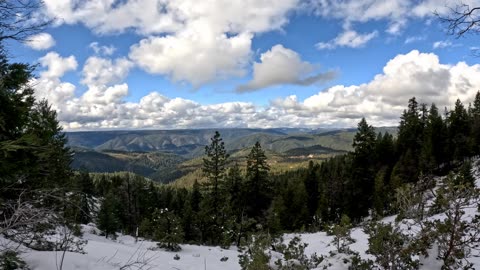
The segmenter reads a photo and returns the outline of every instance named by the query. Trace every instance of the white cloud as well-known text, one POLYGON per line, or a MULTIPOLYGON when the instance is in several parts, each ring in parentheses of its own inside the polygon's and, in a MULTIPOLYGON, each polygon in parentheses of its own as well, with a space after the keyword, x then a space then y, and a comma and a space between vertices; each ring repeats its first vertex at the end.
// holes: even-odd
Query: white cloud
POLYGON ((126 83, 122 83, 108 87, 103 85, 99 86, 95 85, 89 87, 88 91, 83 94, 81 101, 86 104, 103 104, 105 105, 122 103, 122 98, 128 95, 128 86, 126 83))
POLYGON ((46 54, 46 55, 39 59, 39 63, 40 63, 42 67, 47 67, 47 70, 41 72, 41 77, 50 78, 61 78, 67 71, 76 70, 78 63, 73 55, 65 58, 61 57, 58 53, 54 52, 50 52, 46 54))
MULTIPOLYGON (((125 102, 125 98, 128 94, 128 85, 119 80, 95 79, 84 94, 78 97, 74 95, 75 86, 58 79, 66 72, 73 68, 59 71, 56 67, 56 61, 48 61, 44 59, 56 59, 60 62, 73 62, 67 57, 43 57, 46 69, 39 79, 33 82, 37 88, 37 92, 50 101, 58 111, 61 123, 66 129, 129 128, 194 128, 217 127, 279 127, 283 126, 300 127, 354 127, 362 117, 366 117, 367 121, 374 125, 398 125, 400 113, 404 110, 409 98, 416 96, 419 102, 435 102, 438 108, 452 107, 456 99, 460 98, 465 105, 472 101, 480 86, 480 65, 469 65, 463 62, 451 65, 441 63, 437 55, 414 50, 406 54, 397 55, 385 64, 382 72, 364 84, 347 86, 337 85, 301 100, 294 95, 276 99, 266 106, 258 106, 252 103, 240 102, 230 102, 206 105, 187 99, 166 97, 157 91, 153 91, 138 102, 125 102), (54 78, 52 74, 60 76, 54 78)), ((284 48, 278 47, 270 52, 280 49, 289 52, 284 48)), ((111 60, 112 65, 118 60, 111 60)))
POLYGON ((62 82, 61 79, 66 72, 77 70, 77 62, 74 56, 62 57, 58 54, 54 52, 51 52, 39 59, 40 65, 47 69, 40 73, 40 78, 31 80, 30 84, 35 88, 34 94, 37 100, 47 99, 53 106, 53 108, 59 110, 62 104, 66 101, 74 97, 75 86, 73 84, 66 82, 62 82))
POLYGON ((167 75, 174 81, 186 81, 197 87, 208 82, 233 76, 240 76, 245 74, 245 67, 249 63, 252 34, 241 34, 229 37, 225 34, 218 34, 209 32, 206 28, 205 31, 186 31, 176 36, 152 37, 142 40, 139 44, 132 46, 129 56, 136 64, 151 73, 158 74, 167 75))
POLYGON ((174 33, 188 27, 193 21, 204 20, 216 32, 231 32, 235 33, 248 32, 263 32, 279 28, 287 22, 286 13, 297 6, 298 0, 233 0, 200 1, 192 0, 143 0, 109 1, 86 0, 81 2, 71 1, 45 0, 45 13, 50 16, 59 19, 58 23, 64 23, 69 24, 82 23, 91 29, 99 33, 118 33, 132 28, 138 33, 145 35, 163 33, 174 33))
POLYGON ((286 84, 310 85, 316 82, 331 80, 335 76, 335 72, 320 73, 316 72, 318 68, 308 62, 302 60, 299 54, 292 50, 277 44, 268 51, 264 53, 260 56, 260 63, 255 62, 253 68, 253 79, 249 82, 243 85, 241 85, 235 90, 238 92, 244 92, 253 91, 275 85, 286 84))
POLYGON ((116 50, 116 49, 113 45, 107 46, 102 46, 97 42, 93 42, 89 44, 89 48, 91 48, 95 53, 96 54, 100 55, 111 56, 116 50))
POLYGON ((321 50, 322 49, 333 49, 338 47, 342 47, 357 48, 362 47, 372 39, 378 35, 378 31, 369 32, 371 33, 361 34, 353 30, 346 30, 340 34, 334 39, 328 42, 320 42, 316 44, 316 48, 321 50))
POLYGON ((374 20, 395 18, 397 19, 402 18, 403 14, 407 12, 410 5, 410 1, 398 0, 378 1, 380 0, 310 0, 307 8, 312 8, 316 14, 325 17, 331 17, 345 20, 351 22, 366 22, 370 20, 374 20))
POLYGON ((433 47, 434 49, 445 48, 454 46, 454 45, 451 41, 445 40, 447 41, 437 41, 433 43, 433 47))
POLYGON ((414 43, 415 42, 422 41, 426 39, 426 36, 409 36, 411 37, 407 37, 404 42, 406 44, 414 43))
POLYGON ((407 20, 405 19, 397 19, 397 21, 391 22, 386 30, 386 32, 392 35, 400 35, 405 27, 407 23, 407 20))
MULTIPOLYGON (((255 34, 279 29, 288 22, 287 16, 290 11, 296 8, 299 0, 223 0, 207 1, 185 0, 144 0, 106 1, 88 0, 79 2, 75 1, 67 1, 45 0, 45 13, 52 17, 59 18, 58 23, 74 24, 82 23, 97 33, 102 34, 117 33, 132 30, 147 37, 131 47, 130 57, 140 67, 151 73, 166 75, 175 81, 182 81, 190 83, 196 87, 215 80, 244 74, 244 69, 250 60, 252 40, 255 34)), ((100 50, 97 43, 91 48, 100 50)))
POLYGON ((124 58, 119 58, 114 61, 104 58, 94 56, 88 58, 83 68, 83 76, 82 83, 90 86, 93 85, 110 85, 121 82, 127 75, 130 69, 134 64, 128 60, 124 58))
POLYGON ((46 33, 40 33, 35 35, 34 35, 27 38, 26 45, 35 50, 46 50, 54 46, 56 43, 54 39, 50 34, 46 33))
MULTIPOLYGON (((433 17, 435 11, 442 15, 449 11, 449 7, 454 7, 460 3, 457 0, 308 0, 303 3, 303 9, 310 11, 319 16, 343 20, 345 25, 351 25, 355 23, 364 23, 370 21, 378 21, 383 20, 388 22, 385 31, 390 34, 397 35, 403 31, 409 20, 419 18, 426 18, 433 17)), ((460 2, 472 6, 480 6, 480 0, 465 0, 460 2)))
POLYGON ((460 62, 453 66, 440 63, 438 56, 431 53, 421 53, 415 50, 407 54, 397 56, 388 62, 383 69, 383 73, 375 76, 372 81, 364 84, 348 86, 338 85, 305 99, 302 103, 294 96, 288 97, 284 100, 278 100, 271 104, 277 113, 280 111, 296 117, 294 123, 305 125, 312 122, 312 117, 318 116, 315 122, 338 126, 353 126, 362 117, 366 117, 368 122, 377 125, 397 125, 399 117, 409 98, 415 96, 419 102, 435 103, 440 108, 452 106, 458 97, 465 103, 471 102, 480 87, 480 65, 469 66, 465 62, 460 62))
POLYGON ((471 7, 480 5, 480 0, 464 0, 460 1, 456 0, 424 0, 418 2, 417 5, 413 6, 412 11, 412 15, 419 17, 425 17, 434 16, 435 12, 441 15, 443 15, 450 12, 450 8, 454 8, 458 5, 464 4, 471 7))

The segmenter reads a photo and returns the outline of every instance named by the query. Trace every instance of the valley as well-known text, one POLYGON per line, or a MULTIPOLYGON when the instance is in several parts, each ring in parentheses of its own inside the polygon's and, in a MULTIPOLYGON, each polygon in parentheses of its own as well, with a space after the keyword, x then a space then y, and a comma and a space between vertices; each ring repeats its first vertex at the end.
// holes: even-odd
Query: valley
MULTIPOLYGON (((72 165, 73 169, 86 171, 94 173, 111 173, 121 171, 132 172, 162 183, 170 183, 177 181, 174 186, 191 186, 195 179, 201 180, 202 156, 214 130, 208 129, 192 130, 151 130, 115 131, 67 132, 68 144, 75 153, 72 165)), ((308 166, 309 161, 321 162, 327 158, 352 150, 351 143, 357 129, 310 129, 278 128, 276 129, 220 129, 231 163, 237 163, 243 166, 247 154, 250 148, 258 141, 265 150, 273 173, 295 169, 308 166)), ((376 132, 396 134, 396 127, 379 127, 376 132)))

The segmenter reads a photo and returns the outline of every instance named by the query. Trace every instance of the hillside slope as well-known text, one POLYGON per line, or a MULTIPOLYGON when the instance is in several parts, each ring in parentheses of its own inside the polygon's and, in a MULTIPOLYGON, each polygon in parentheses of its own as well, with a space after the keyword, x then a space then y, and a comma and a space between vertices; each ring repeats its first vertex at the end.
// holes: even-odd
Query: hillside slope
MULTIPOLYGON (((213 270, 240 269, 238 257, 239 253, 236 248, 224 249, 217 247, 190 245, 182 245, 182 250, 178 252, 168 252, 157 249, 154 242, 141 240, 137 242, 133 237, 120 235, 116 240, 106 239, 98 235, 98 230, 93 226, 83 226, 84 239, 89 241, 85 247, 85 254, 66 252, 63 270, 81 270, 85 269, 98 270, 102 269, 109 270, 117 269, 128 264, 132 264, 132 269, 156 269, 160 270, 175 269, 189 270, 206 269, 213 270), (178 260, 173 259, 176 254, 181 258, 178 260), (227 261, 220 261, 225 257, 227 261)), ((349 268, 350 263, 346 255, 330 253, 336 249, 332 243, 333 237, 324 232, 315 233, 289 234, 283 235, 286 243, 295 236, 300 237, 302 241, 308 245, 305 250, 305 254, 310 255, 315 253, 319 256, 324 256, 324 260, 314 270, 322 269, 345 270, 349 268)), ((29 264, 31 270, 55 269, 60 259, 60 254, 53 252, 34 251, 23 247, 21 257, 29 264)), ((368 245, 368 236, 362 227, 356 227, 351 230, 351 237, 356 241, 349 245, 350 249, 358 253, 362 259, 374 259, 372 255, 367 253, 368 245)), ((434 249, 431 249, 428 257, 422 256, 418 257, 420 263, 419 270, 441 270, 441 264, 437 257, 434 249)), ((480 161, 476 160, 472 171, 477 187, 480 187, 480 161)), ((478 251, 473 251, 469 260, 473 265, 473 269, 480 269, 480 255, 478 251)), ((394 223, 396 216, 390 216, 381 220, 382 223, 394 223)), ((472 208, 467 212, 467 217, 478 213, 478 209, 472 208)), ((271 250, 267 252, 274 258, 278 258, 278 252, 271 250)), ((411 228, 403 227, 404 233, 412 233, 411 228)), ((442 212, 430 218, 442 218, 442 212)), ((404 220, 407 224, 410 220, 404 220)), ((3 237, 0 241, 6 241, 3 237)))

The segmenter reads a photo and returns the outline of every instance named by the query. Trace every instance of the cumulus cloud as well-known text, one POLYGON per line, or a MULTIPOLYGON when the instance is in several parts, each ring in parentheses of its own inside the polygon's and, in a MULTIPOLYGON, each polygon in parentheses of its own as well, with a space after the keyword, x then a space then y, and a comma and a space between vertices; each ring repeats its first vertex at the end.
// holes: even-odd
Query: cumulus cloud
POLYGON ((425 17, 434 16, 434 12, 438 13, 438 14, 442 15, 450 12, 450 8, 455 7, 460 4, 464 4, 470 6, 476 6, 480 5, 480 0, 464 0, 460 1, 452 0, 441 0, 443 1, 435 0, 424 0, 419 2, 412 7, 412 15, 419 17, 425 17))
POLYGON ((51 52, 39 59, 39 64, 45 69, 40 72, 39 78, 31 80, 31 84, 35 89, 35 95, 37 99, 47 99, 51 104, 53 108, 57 110, 59 120, 64 124, 68 123, 68 127, 72 126, 82 127, 84 123, 88 122, 105 123, 107 117, 105 116, 110 114, 120 118, 125 117, 124 104, 123 100, 128 94, 128 85, 123 82, 133 64, 125 58, 113 59, 101 58, 95 56, 88 58, 83 67, 82 74, 83 76, 82 83, 87 86, 87 90, 79 97, 75 96, 76 86, 68 82, 63 82, 61 79, 67 72, 76 70, 78 65, 74 56, 64 57, 55 52, 51 52))
POLYGON ((40 34, 33 35, 27 38, 26 45, 35 50, 46 50, 54 46, 56 43, 54 39, 50 34, 46 33, 38 33, 40 34))
POLYGON ((253 70, 253 79, 249 82, 243 85, 241 85, 235 90, 238 92, 246 92, 253 91, 271 86, 285 84, 308 85, 318 82, 327 81, 333 79, 335 76, 335 72, 319 73, 316 67, 310 63, 302 60, 299 54, 292 50, 277 44, 268 51, 264 53, 260 56, 260 62, 254 63, 253 70))
POLYGON ((47 69, 41 72, 41 77, 50 78, 60 78, 68 71, 74 70, 77 68, 78 64, 75 57, 72 55, 68 57, 61 57, 58 53, 54 52, 49 52, 44 56, 39 59, 39 62, 42 67, 46 67, 47 69))
POLYGON ((30 84, 35 88, 35 97, 39 100, 46 99, 52 104, 54 109, 60 110, 60 106, 66 101, 74 97, 74 92, 76 87, 72 84, 67 82, 62 82, 61 79, 67 72, 76 70, 78 65, 74 56, 64 57, 61 56, 57 53, 51 52, 39 59, 40 66, 46 69, 41 72, 39 78, 31 80, 30 84))
POLYGON ((97 42, 93 42, 89 44, 89 48, 91 48, 95 53, 96 54, 100 55, 111 56, 116 50, 116 49, 113 45, 107 46, 98 45, 100 44, 97 42))
MULTIPOLYGON (((129 57, 140 67, 151 73, 165 75, 175 81, 189 82, 196 87, 223 78, 243 75, 250 60, 252 40, 255 34, 278 29, 287 23, 288 12, 296 8, 299 0, 225 0, 207 1, 185 0, 145 0, 105 1, 88 0, 79 2, 68 1, 45 0, 45 13, 49 16, 60 19, 58 23, 74 24, 82 23, 95 32, 101 34, 117 33, 132 30, 145 37, 138 44, 132 45, 129 57)), ((92 49, 102 50, 97 44, 93 44, 92 49)))
MULTIPOLYGON (((315 15, 327 18, 335 18, 343 21, 344 25, 352 26, 355 23, 364 23, 370 21, 378 21, 383 20, 387 22, 385 32, 394 35, 400 34, 411 19, 433 17, 435 12, 442 15, 449 12, 449 7, 455 7, 459 2, 455 0, 361 0, 309 0, 304 2, 302 6, 304 10, 312 11, 315 15)), ((461 4, 466 4, 470 6, 480 6, 480 0, 464 0, 461 4)))
POLYGON ((208 82, 232 76, 240 76, 245 74, 245 68, 249 61, 252 35, 247 33, 230 37, 225 34, 220 34, 210 33, 205 28, 205 32, 197 31, 186 31, 176 36, 152 37, 141 40, 139 44, 132 46, 129 56, 136 64, 151 73, 166 75, 171 79, 178 82, 184 81, 188 82, 197 87, 208 82))
POLYGON ((314 9, 315 14, 327 17, 333 17, 353 22, 365 22, 371 20, 376 20, 386 18, 401 18, 404 13, 408 10, 411 1, 397 0, 386 1, 370 0, 313 0, 309 2, 308 6, 314 9))
POLYGON ((216 27, 219 31, 236 33, 247 32, 262 32, 277 29, 287 22, 286 13, 297 5, 298 0, 264 0, 260 1, 252 0, 227 0, 207 1, 185 0, 141 0, 109 1, 86 0, 81 2, 69 1, 45 0, 45 13, 51 17, 59 19, 58 23, 64 23, 69 24, 82 23, 97 33, 116 33, 125 31, 133 28, 137 33, 145 35, 163 33, 174 33, 199 20, 204 20, 212 29, 216 27))
POLYGON ((283 112, 296 117, 294 123, 302 123, 306 125, 312 122, 311 117, 316 117, 316 122, 324 125, 347 126, 353 126, 362 117, 366 117, 370 123, 377 125, 394 125, 398 123, 398 118, 405 106, 409 98, 415 96, 420 102, 435 103, 439 107, 451 107, 458 97, 465 103, 471 102, 480 87, 480 65, 474 65, 470 66, 463 62, 452 65, 441 64, 438 57, 431 53, 424 53, 414 50, 407 54, 397 56, 389 61, 383 69, 383 73, 376 75, 369 83, 349 86, 338 85, 298 102, 295 95, 273 102, 272 106, 277 112, 283 110, 283 112))
MULTIPOLYGON (((75 86, 66 82, 62 82, 59 78, 76 67, 71 58, 51 54, 43 59, 45 69, 34 85, 58 110, 60 123, 68 130, 88 129, 173 128, 240 127, 280 127, 284 126, 299 127, 354 127, 362 117, 366 117, 369 123, 377 126, 398 124, 399 116, 406 106, 408 99, 414 96, 421 102, 434 103, 440 108, 452 106, 458 97, 465 105, 472 101, 480 86, 480 65, 469 65, 464 62, 453 64, 443 64, 437 55, 414 50, 406 54, 397 55, 385 64, 383 71, 367 82, 357 85, 337 85, 300 100, 295 94, 273 100, 267 106, 259 106, 249 102, 230 102, 208 105, 182 98, 167 97, 158 91, 153 91, 138 102, 126 102, 125 98, 128 93, 128 86, 117 77, 111 80, 107 78, 92 79, 87 91, 80 96, 74 96, 75 86), (65 62, 70 69, 58 70, 57 62, 65 62), (41 92, 47 89, 52 92, 41 92)), ((278 47, 269 53, 279 50, 288 52, 288 49, 278 47)), ((119 60, 106 60, 113 65, 119 60)))
POLYGON ((110 85, 121 82, 127 75, 130 69, 134 64, 128 60, 124 58, 119 58, 113 61, 109 59, 94 56, 87 59, 83 68, 83 76, 82 83, 90 86, 95 85, 110 85))
POLYGON ((353 30, 345 30, 345 31, 332 40, 328 42, 320 42, 315 45, 317 49, 333 49, 339 47, 344 47, 355 48, 362 47, 372 39, 378 35, 378 31, 369 32, 371 33, 361 34, 353 30))

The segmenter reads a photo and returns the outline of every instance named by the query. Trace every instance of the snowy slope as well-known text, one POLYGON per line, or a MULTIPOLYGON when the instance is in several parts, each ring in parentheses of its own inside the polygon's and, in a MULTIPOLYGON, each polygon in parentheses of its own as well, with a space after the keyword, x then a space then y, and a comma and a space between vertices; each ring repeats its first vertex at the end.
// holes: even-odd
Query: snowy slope
MULTIPOLYGON (((168 252, 156 249, 156 243, 148 241, 141 241, 135 242, 135 238, 128 236, 119 236, 115 241, 98 235, 95 228, 91 226, 83 226, 84 237, 88 242, 84 249, 85 254, 67 252, 65 259, 63 270, 73 270, 96 269, 107 270, 119 269, 123 266, 134 263, 137 261, 147 263, 142 269, 142 264, 133 264, 131 268, 123 268, 127 269, 192 270, 208 269, 209 270, 240 269, 238 258, 239 252, 234 248, 227 250, 216 247, 211 247, 191 245, 182 245, 181 252, 168 252), (176 253, 180 256, 180 260, 173 260, 176 253), (228 257, 228 261, 223 262, 219 260, 223 257, 228 257)), ((347 269, 349 265, 342 260, 346 255, 338 254, 331 257, 330 252, 336 250, 332 244, 333 236, 329 236, 324 232, 307 234, 289 234, 283 235, 286 243, 295 236, 300 236, 301 240, 308 244, 305 252, 308 256, 314 253, 328 257, 317 269, 325 269, 340 270, 347 269)), ((53 252, 42 252, 30 250, 23 248, 22 256, 32 270, 58 269, 56 263, 60 261, 61 254, 53 252)), ((375 259, 370 255, 365 253, 368 248, 368 238, 361 227, 352 228, 351 235, 356 242, 350 245, 350 249, 359 253, 363 259, 375 259)), ((436 260, 435 247, 433 247, 428 258, 419 258, 422 265, 420 269, 440 269, 441 263, 436 260)), ((473 164, 473 174, 476 179, 476 184, 480 187, 480 160, 476 160, 473 164)), ((473 263, 475 269, 480 269, 480 257, 473 257, 468 259, 473 263)), ((395 216, 383 218, 382 222, 389 223, 394 222, 395 216)), ((467 212, 471 216, 475 215, 477 210, 473 208, 467 212)), ((439 218, 441 214, 431 218, 439 218)))
MULTIPOLYGON (((178 252, 168 252, 156 249, 156 243, 148 241, 141 241, 135 242, 134 238, 130 236, 120 236, 114 241, 98 235, 90 233, 94 228, 88 226, 84 226, 84 239, 88 240, 88 244, 84 247, 85 254, 67 252, 63 266, 63 270, 82 270, 89 269, 108 270, 119 269, 123 266, 133 264, 130 268, 123 269, 151 269, 168 270, 172 269, 189 270, 197 270, 206 268, 210 270, 231 269, 233 270, 240 269, 238 262, 238 253, 236 249, 226 250, 216 247, 210 247, 190 245, 182 245, 182 251, 178 252), (176 253, 180 256, 180 260, 173 260, 176 253), (223 257, 228 257, 228 261, 223 262, 219 260, 223 257), (134 262, 141 262, 137 264, 134 262)), ((57 269, 56 261, 60 262, 61 252, 42 252, 29 250, 25 250, 22 256, 32 270, 38 270, 57 269)))
MULTIPOLYGON (((323 255, 327 257, 325 262, 323 262, 317 269, 323 269, 323 266, 327 266, 327 269, 336 270, 341 270, 348 269, 348 264, 343 261, 345 255, 340 254, 329 258, 330 251, 335 251, 335 247, 331 243, 333 239, 333 236, 329 236, 324 232, 317 232, 319 233, 305 234, 291 234, 285 235, 285 242, 287 242, 295 236, 300 236, 303 242, 308 244, 308 245, 304 252, 308 255, 315 253, 318 255, 323 255)), ((373 256, 366 253, 368 246, 368 235, 364 232, 362 228, 358 227, 351 230, 351 235, 355 242, 349 246, 352 251, 358 252, 363 259, 370 259, 374 260, 373 256)), ((436 259, 437 250, 433 247, 429 252, 429 256, 419 258, 421 270, 441 270, 442 263, 436 259)), ((475 179, 476 186, 480 188, 480 159, 475 159, 472 163, 472 173, 475 179)), ((472 256, 468 259, 473 265, 474 269, 480 269, 480 251, 472 251, 472 256)), ((477 214, 477 210, 475 206, 470 208, 465 209, 466 214, 465 214, 464 218, 469 219, 473 217, 477 214)), ((380 221, 384 223, 394 223, 396 216, 389 216, 380 221)), ((430 219, 442 219, 446 216, 443 213, 430 217, 430 219)), ((411 233, 415 233, 415 228, 410 227, 411 233)), ((428 200, 427 204, 431 204, 433 202, 428 200)))

